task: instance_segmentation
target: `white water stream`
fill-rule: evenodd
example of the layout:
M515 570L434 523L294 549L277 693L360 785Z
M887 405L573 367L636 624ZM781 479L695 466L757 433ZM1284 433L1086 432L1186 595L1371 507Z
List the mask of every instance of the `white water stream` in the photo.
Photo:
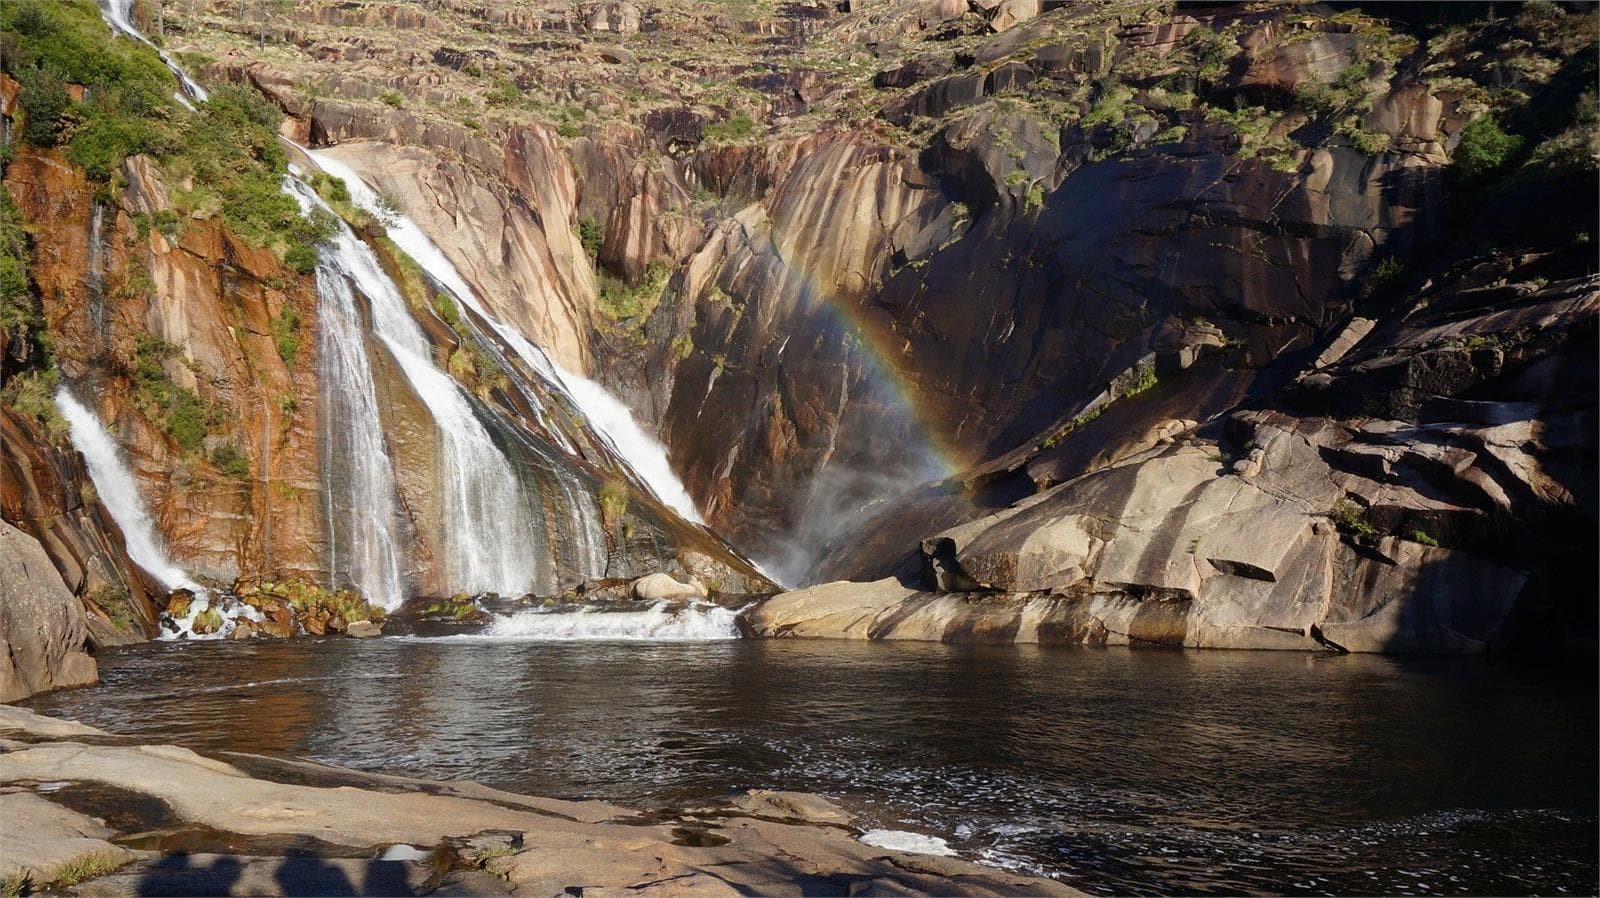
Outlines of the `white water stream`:
M217 596L195 581L168 557L158 529L139 490L135 476L124 460L115 440L93 411L85 407L64 384L55 395L56 404L69 426L69 436L73 445L82 455L99 499L122 532L125 548L130 559L167 590L185 589L195 593L187 615L173 621L177 628L176 632L162 630L161 638L224 638L238 618L260 619L259 613L235 600ZM211 634L195 634L193 628L198 616L215 605L223 625Z
M492 315L441 250L409 217L384 210L375 191L349 166L325 152L304 151L322 169L344 181L356 205L385 221L389 237L429 274L482 319L528 365L556 389L568 396L593 428L658 498L693 523L704 523L692 498L672 469L664 445L642 429L624 404L598 384L563 369L541 349Z
M334 586L350 586L370 602L392 611L405 599L399 557L393 533L396 524L393 467L386 447L376 399L376 389L364 342L362 317L347 279L331 261L319 258L317 267L319 339L318 349L319 383L323 421L321 429L325 512L329 527L329 569Z
M169 559L156 526L139 492L134 475L123 459L116 442L94 413L80 403L66 386L61 386L56 393L56 404L69 425L72 444L83 456L98 497L123 533L126 549L130 559L167 589L203 589L188 574Z
M591 608L561 611L525 611L498 616L484 629L475 633L436 638L453 641L526 642L551 641L645 641L654 642L731 640L741 638L736 624L737 610L701 602L681 606L661 601L643 610L614 611Z
M373 251L336 217L336 233L318 255L332 269L328 279L337 292L345 280L370 301L371 327L438 426L440 437L440 498L443 506L446 580L455 591L522 595L534 588L536 564L545 556L540 535L532 529L521 484L511 465L478 418L463 388L434 364L431 344L413 318L399 289L383 271ZM309 186L291 178L287 186L305 210L326 205Z

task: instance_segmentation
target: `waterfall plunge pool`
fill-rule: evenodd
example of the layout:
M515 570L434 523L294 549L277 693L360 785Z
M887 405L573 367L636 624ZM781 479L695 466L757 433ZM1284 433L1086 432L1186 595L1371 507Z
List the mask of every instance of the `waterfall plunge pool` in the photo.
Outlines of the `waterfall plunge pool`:
M486 637L152 643L101 653L102 687L41 695L28 706L134 736L195 747L300 757L367 770L475 780L505 789L565 798L600 798L643 808L693 805L747 788L795 789L833 796L873 828L935 836L969 859L1047 874L1094 893L1505 894L1596 892L1596 708L1593 687L1482 659L1347 657L1265 652L1196 652L785 641L579 642Z

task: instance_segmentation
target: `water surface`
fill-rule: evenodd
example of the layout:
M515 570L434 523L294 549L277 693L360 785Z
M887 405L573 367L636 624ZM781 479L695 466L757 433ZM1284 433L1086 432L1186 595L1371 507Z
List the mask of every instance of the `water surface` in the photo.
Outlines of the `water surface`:
M565 798L595 797L641 807L692 804L751 787L806 790L836 796L874 825L941 835L966 857L1048 875L1099 893L1592 894L1596 891L1597 724L1594 692L1525 669L1473 659L1402 659L1261 652L1189 652L778 641L644 644L427 641L390 639L145 645L101 654L102 688L42 695L30 706L119 732L206 748L299 756L362 769L475 780L508 789Z

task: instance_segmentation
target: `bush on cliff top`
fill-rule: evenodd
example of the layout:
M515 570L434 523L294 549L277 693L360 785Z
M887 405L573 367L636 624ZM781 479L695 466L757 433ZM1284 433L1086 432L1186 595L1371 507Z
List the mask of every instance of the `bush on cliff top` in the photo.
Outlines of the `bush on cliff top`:
M173 191L174 206L184 215L205 218L218 213L236 235L252 245L270 247L292 267L305 274L315 265L316 228L301 215L297 203L280 189L288 164L276 134L283 113L253 90L225 84L191 112L172 100L178 84L154 50L137 41L113 37L92 0L64 0L50 3L0 3L0 66L21 84L22 142L39 147L60 146L68 159L82 167L92 180L106 181L129 156L147 155L159 161L170 185L188 184ZM81 99L73 99L72 86L81 86Z

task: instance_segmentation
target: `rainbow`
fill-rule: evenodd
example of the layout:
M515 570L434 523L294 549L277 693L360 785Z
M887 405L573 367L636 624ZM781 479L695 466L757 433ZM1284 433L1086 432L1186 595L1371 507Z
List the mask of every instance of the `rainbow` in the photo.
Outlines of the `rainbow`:
M867 309L824 288L816 275L793 261L771 237L769 233L760 240L767 252L782 265L787 274L799 278L803 309L819 311L853 339L860 352L863 376L880 388L913 424L922 444L922 454L930 464L929 481L946 480L971 467L974 462L946 437L944 427L919 398L919 391L898 362L905 355L893 332L872 321Z

